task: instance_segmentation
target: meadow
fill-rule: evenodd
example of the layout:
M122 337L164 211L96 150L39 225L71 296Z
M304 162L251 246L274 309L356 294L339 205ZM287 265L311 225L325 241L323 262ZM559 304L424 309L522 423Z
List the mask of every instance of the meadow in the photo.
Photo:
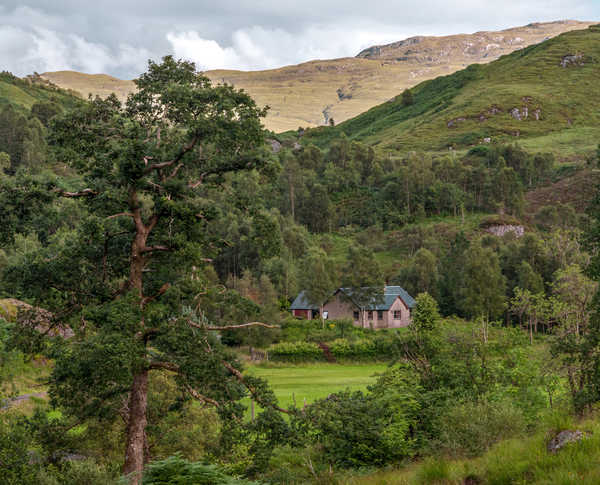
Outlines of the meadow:
M307 364L303 365L277 366L271 365L257 365L249 366L247 370L248 374L266 379L272 387L281 406L288 407L295 402L297 406L302 406L305 402L309 404L332 393L347 389L356 390L365 390L367 386L374 383L376 379L376 374L383 372L388 367L384 364Z

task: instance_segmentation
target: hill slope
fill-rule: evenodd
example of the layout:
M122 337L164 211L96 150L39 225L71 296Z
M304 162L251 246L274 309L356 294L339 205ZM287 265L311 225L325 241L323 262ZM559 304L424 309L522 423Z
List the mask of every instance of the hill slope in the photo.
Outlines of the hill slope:
M0 107L9 104L20 110L28 112L35 103L39 101L52 101L67 107L72 105L76 102L78 98L76 93L66 91L51 83L36 76L30 76L24 79L18 78L9 73L3 72L0 75Z
M361 140L386 150L442 150L450 146L463 147L483 142L487 138L504 142L528 139L530 148L560 147L561 142L571 145L579 144L584 148L597 145L600 140L600 92L597 88L600 77L600 26L592 26L585 30L573 31L513 53L486 65L474 65L453 74L421 83L412 90L414 101L412 105L404 106L400 97L380 105L332 129L323 127L309 131L307 138L320 145L343 132L350 138Z
M270 70L249 72L226 70L207 71L206 75L216 82L227 82L248 91L260 105L272 106L266 121L267 128L277 132L304 127L312 127L327 124L330 118L341 122L392 98L405 89L425 80L452 73L473 63L487 63L505 54L567 31L586 28L591 22L559 21L555 22L533 24L497 32L482 32L441 37L416 37L385 46L374 46L360 53L357 57L315 61ZM90 92L104 96L114 91L123 99L135 87L131 81L123 81L104 75L92 75L64 71L42 74L45 78L62 87L73 89L85 96Z

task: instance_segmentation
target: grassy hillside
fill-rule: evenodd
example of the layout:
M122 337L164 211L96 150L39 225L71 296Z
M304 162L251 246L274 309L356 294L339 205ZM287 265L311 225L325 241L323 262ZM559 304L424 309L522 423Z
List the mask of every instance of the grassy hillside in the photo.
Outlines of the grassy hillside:
M334 128L321 128L311 131L306 139L321 144L343 133L350 137L390 151L423 150L446 150L450 146L458 148L480 143L488 136L493 141L507 142L526 140L529 148L571 148L576 145L580 151L596 146L600 137L600 93L596 88L600 73L600 26L593 26L588 29L570 32L503 57L487 65L472 65L462 71L422 83L413 89L414 104L405 106L400 97L376 107Z
M560 21L547 23L538 23L497 32L482 32L441 37L420 37L407 39L387 46L375 46L360 53L358 57L327 60L318 60L276 69L249 72L229 70L206 71L206 75L215 82L227 82L248 91L260 105L269 105L271 109L266 120L266 127L276 132L325 125L333 118L337 122L344 121L394 97L405 89L425 80L452 73L473 63L487 63L503 55L571 30L586 28L591 22ZM134 88L132 81L124 81L102 74L91 75L68 71L43 73L43 77L60 86L78 91L85 97L89 93L104 96L114 92L123 100Z
M570 419L558 415L545 424L541 423L539 431L531 436L515 438L500 442L489 451L479 458L462 460L430 459L397 471L381 471L364 476L348 475L340 481L349 485L415 485L436 484L440 485L487 484L499 485L522 484L600 484L600 470L597 465L600 452L600 422L596 419L590 419L577 423ZM565 429L580 430L585 433L585 438L579 442L568 444L565 448L554 454L549 453L546 449L547 442L560 431Z
M8 73L4 72L0 74L0 107L9 104L21 110L29 111L34 104L39 101L52 101L67 107L72 105L77 102L78 98L75 92L69 92L40 78L33 76L23 79L18 78Z

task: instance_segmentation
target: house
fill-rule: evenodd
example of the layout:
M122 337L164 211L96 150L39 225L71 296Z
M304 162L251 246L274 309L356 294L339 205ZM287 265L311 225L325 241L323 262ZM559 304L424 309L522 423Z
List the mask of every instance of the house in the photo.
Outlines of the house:
M401 286L384 286L382 295L371 298L370 303L362 304L358 301L358 293L350 288L338 288L323 306L324 316L329 319L349 319L353 321L354 325L366 328L396 328L408 326L411 322L411 311L415 305L415 301ZM306 299L305 292L301 292L291 306L294 316L309 318L316 318L320 315L318 306L310 305Z
M308 300L306 296L306 291L302 290L300 293L292 303L290 309L292 312L293 316L308 319L313 319L319 317L319 306L311 304Z

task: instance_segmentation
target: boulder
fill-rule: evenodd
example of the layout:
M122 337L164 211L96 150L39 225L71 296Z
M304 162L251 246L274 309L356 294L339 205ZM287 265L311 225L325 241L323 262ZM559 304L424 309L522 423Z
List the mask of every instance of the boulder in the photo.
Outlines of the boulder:
M559 433L548 443L547 448L548 452L555 453L561 449L569 443L580 441L584 438L584 432L577 430L574 431L570 430L564 430Z

